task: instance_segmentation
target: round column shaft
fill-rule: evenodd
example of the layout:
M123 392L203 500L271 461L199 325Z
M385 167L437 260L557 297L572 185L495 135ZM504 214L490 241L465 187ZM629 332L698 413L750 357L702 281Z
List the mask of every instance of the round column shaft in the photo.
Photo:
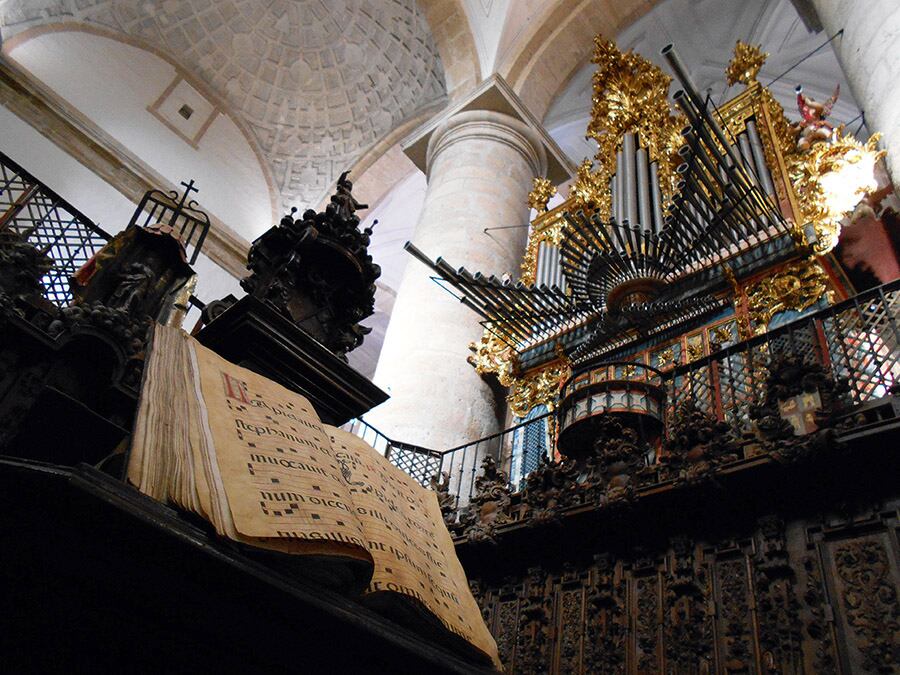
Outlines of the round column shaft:
M897 56L897 36L900 32L900 4L895 0L812 0L828 36L833 35L843 28L843 35L835 40L833 44L855 98L865 113L866 123L870 131L883 133L882 145L887 151L886 160L895 188L900 190L900 89L896 86L900 77L900 60Z
M527 197L533 177L544 175L547 165L545 152L537 134L521 122L505 114L485 111L468 111L454 115L435 130L428 143L426 198L411 242L433 259L441 255L452 265L499 276L506 272L517 280L527 236L525 227L484 232L485 228L527 224L528 214ZM480 317L429 280L432 272L416 260L409 260L399 288L374 379L392 398L367 415L366 419L393 438L441 451L501 430L502 404L486 381L467 362L468 344L481 338Z

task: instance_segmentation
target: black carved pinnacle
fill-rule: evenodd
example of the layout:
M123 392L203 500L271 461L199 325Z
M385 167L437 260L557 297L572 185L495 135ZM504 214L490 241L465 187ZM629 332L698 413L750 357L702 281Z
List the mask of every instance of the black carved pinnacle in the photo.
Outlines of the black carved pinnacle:
M247 266L251 274L240 283L249 294L269 304L337 355L342 356L360 345L371 329L358 323L374 312L375 281L382 271L368 253L372 228L359 230L359 218L354 211L367 206L356 201L351 194L352 186L345 172L338 181L337 189L323 213L306 209L300 218L295 219L296 208L292 208L279 223L254 241L249 253Z

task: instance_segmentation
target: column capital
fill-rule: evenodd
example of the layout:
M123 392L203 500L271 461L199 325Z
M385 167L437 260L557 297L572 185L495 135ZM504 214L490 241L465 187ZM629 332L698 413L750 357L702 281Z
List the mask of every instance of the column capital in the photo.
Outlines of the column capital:
M431 169L437 157L447 149L462 141L474 140L503 143L513 148L523 156L534 176L544 176L547 172L548 164L546 151L540 135L522 121L504 113L485 110L470 110L459 112L442 122L429 136L427 147L425 173L430 178Z
M525 144L534 148L534 155L544 156L545 160L536 164L535 176L546 176L555 184L560 184L574 175L575 167L502 77L496 74L488 78L466 98L441 113L411 134L408 138L401 142L402 149L418 168L427 174L435 148L442 144L432 140L436 135L445 139L463 133L462 129L466 128L473 133L493 133L493 140L501 140L502 134L507 134L505 142L514 142L506 130L500 130L501 125L518 135ZM468 113L480 113L484 116L478 121ZM476 131L476 123L482 126L481 131Z

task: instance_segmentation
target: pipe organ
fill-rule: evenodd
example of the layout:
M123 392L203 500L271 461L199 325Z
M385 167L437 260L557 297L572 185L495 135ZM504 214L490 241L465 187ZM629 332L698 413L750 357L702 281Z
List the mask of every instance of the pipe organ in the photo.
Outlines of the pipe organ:
M892 558L897 532L896 452L900 357L896 313L900 279L853 296L829 252L848 206L828 213L819 177L876 150L839 136L803 151L781 108L755 78L764 57L740 42L730 69L747 88L718 109L701 97L671 45L662 51L679 88L669 97L670 78L650 63L599 38L595 44L594 108L588 131L601 150L582 164L568 199L552 210L538 208L549 191L536 181L529 203L540 212L532 222L520 282L472 273L407 244L407 249L451 285L481 319L486 332L470 360L481 373L497 372L519 426L455 450L442 463L449 507L445 518L508 673L586 673L873 672L897 666L897 620L886 629L866 621L857 598L873 598L879 617L897 617L900 570ZM539 404L554 412L543 420L552 448L523 473L524 447ZM832 524L847 503L846 522Z

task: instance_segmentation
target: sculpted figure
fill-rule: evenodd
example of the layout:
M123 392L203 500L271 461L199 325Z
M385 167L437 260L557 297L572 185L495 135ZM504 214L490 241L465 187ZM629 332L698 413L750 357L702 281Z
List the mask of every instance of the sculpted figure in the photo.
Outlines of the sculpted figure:
M131 313L138 309L146 294L153 276L153 269L139 262L132 262L126 266L119 278L117 286L110 297L108 306Z
M797 146L800 151L804 152L817 142L830 140L834 128L826 119L830 113L839 95L839 84L832 95L826 102L821 103L805 96L802 92L802 86L798 85L795 90L797 94L797 105L802 118L799 123L800 133Z
M355 220L357 224L359 219L355 215L356 210L368 208L368 204L362 204L356 201L352 194L353 183L347 179L350 171L344 171L337 181L336 192L330 199L331 203L328 208L333 210L339 217L347 221Z

